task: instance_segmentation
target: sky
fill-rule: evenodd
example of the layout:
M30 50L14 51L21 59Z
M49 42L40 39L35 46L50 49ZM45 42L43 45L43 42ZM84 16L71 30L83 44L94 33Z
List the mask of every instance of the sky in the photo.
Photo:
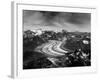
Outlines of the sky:
M62 29L72 32L76 31L83 32L90 32L91 30L91 14L89 13L83 13L67 12L59 12L45 11L41 11L27 10L23 10L23 23L24 31L29 30L34 30L39 29L46 30L61 31Z

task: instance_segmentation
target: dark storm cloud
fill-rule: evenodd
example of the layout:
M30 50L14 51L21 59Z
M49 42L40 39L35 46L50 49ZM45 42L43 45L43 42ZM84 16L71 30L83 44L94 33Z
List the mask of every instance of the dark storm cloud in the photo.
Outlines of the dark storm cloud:
M80 30L85 30L87 29L85 28L90 29L90 24L91 14L89 13L78 13L64 12L57 12L43 11L36 11L28 10L24 10L23 13L23 17L24 25L43 25L50 26L50 28L55 27L59 27L66 28L66 30L68 26L69 29L73 29L74 31L74 28L80 28ZM69 26L70 24L70 28ZM87 31L89 31L88 29Z
M91 17L90 18L90 14L88 13L72 13L72 15L70 19L69 18L69 22L77 24L84 24L89 22Z
M62 22L60 21L69 22L70 23L79 25L84 24L91 24L89 23L90 21L90 14L88 13L69 13L63 12L65 13L60 13L55 17L53 17L57 20L55 21L59 21ZM80 27L81 27L81 26L80 25Z

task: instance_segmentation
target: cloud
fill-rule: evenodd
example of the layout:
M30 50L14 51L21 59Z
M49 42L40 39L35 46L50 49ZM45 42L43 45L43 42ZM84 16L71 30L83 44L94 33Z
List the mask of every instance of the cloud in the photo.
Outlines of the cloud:
M59 28L59 27L71 30L77 29L81 31L82 31L83 28L83 31L87 29L89 29L86 31L91 31L89 30L90 28L91 14L87 13L78 13L64 12L57 12L43 11L36 11L28 10L24 10L23 13L23 21L24 25L29 25L24 27L24 28L29 26L32 25L39 25L43 26L41 25L47 26L51 26L48 28L52 28L54 27Z

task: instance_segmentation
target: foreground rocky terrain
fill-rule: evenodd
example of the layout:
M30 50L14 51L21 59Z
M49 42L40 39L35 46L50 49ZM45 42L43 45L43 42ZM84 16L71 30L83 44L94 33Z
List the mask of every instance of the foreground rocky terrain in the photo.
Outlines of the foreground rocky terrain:
M62 32L46 31L38 31L41 33L31 31L29 30L25 31L24 30L23 39L23 69L31 69L48 68L65 67L70 67L87 66L91 66L91 38L90 33L84 32L69 32L65 30L60 31Z

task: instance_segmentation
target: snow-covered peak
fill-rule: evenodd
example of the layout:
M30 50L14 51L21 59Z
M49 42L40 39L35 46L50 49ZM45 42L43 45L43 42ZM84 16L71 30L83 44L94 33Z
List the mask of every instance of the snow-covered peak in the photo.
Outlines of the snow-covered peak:
M41 35L43 33L42 29L36 29L31 31L35 32L35 35Z

